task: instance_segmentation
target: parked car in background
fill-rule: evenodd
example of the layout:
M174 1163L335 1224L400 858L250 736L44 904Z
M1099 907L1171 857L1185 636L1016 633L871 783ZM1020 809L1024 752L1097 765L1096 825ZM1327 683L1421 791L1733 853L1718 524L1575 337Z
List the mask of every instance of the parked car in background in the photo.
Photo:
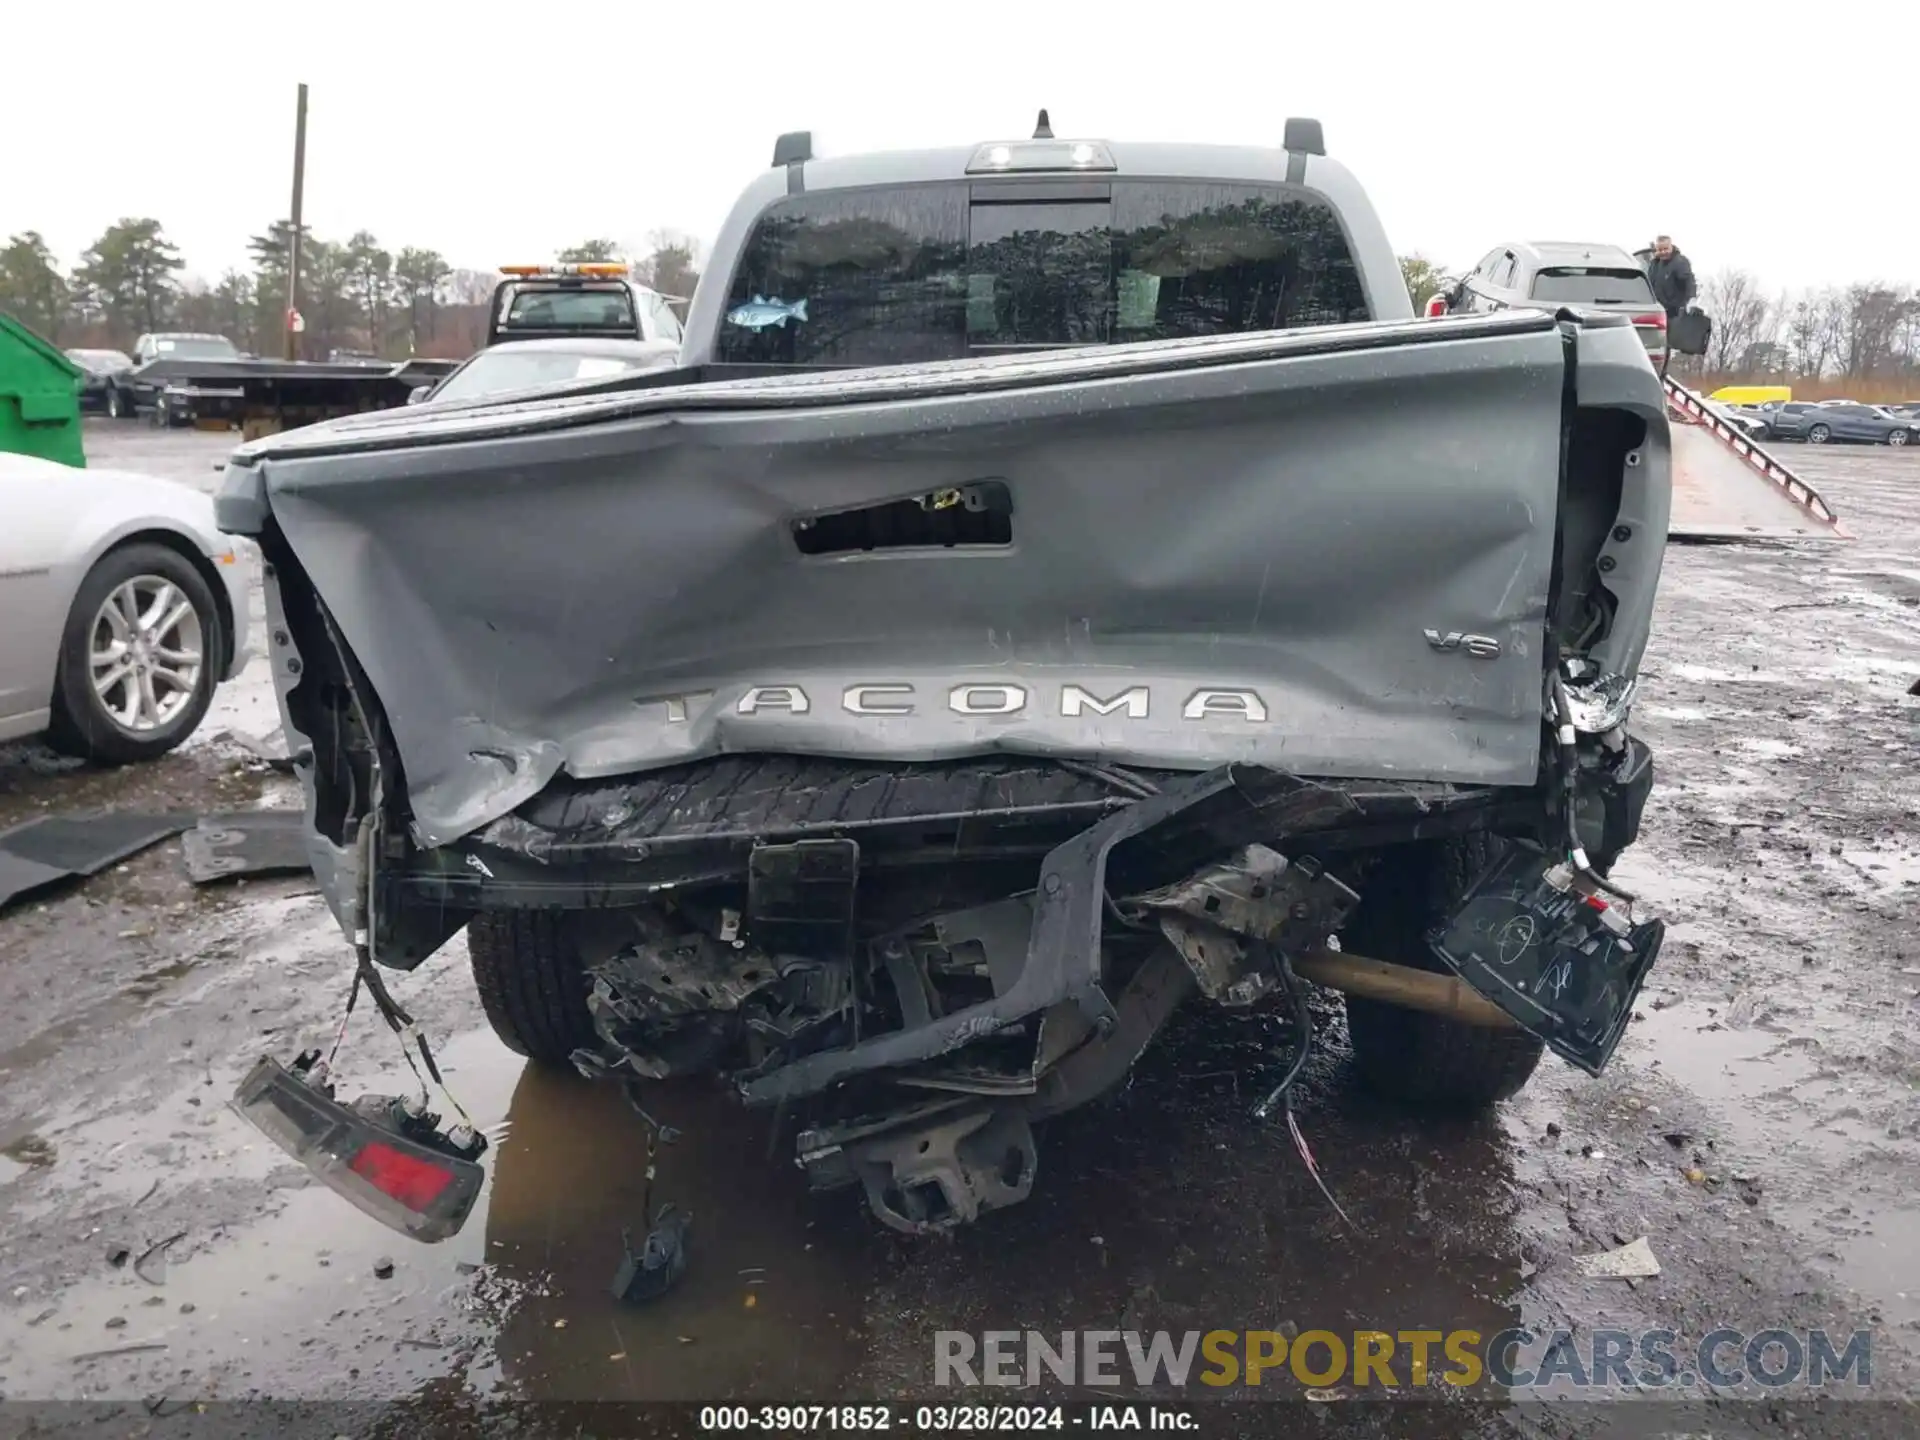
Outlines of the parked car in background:
M102 763L119 764L155 758L184 742L204 717L217 684L236 675L247 658L246 568L236 542L218 532L212 497L173 481L129 472L71 467L33 457L0 453L0 674L0 742L44 733L54 748Z
M106 398L106 412L115 419L133 419L142 411L153 411L159 403L166 381L147 379L139 371L153 360L171 358L213 359L238 361L246 358L231 340L216 334L181 332L160 332L141 335L136 342L132 357L132 367L110 379Z
M1895 414L1885 407L1846 401L1821 404L1808 419L1804 438L1810 443L1847 442L1903 446L1920 441L1920 419Z
M1758 407L1758 413L1763 417L1766 427L1762 438L1778 440L1804 440L1812 416L1822 407L1816 402L1792 401L1766 404Z
M675 365L679 352L679 340L646 340L569 338L502 342L479 351L435 385L416 387L408 403L474 400L507 392Z
M1630 315L1656 369L1667 359L1666 318L1639 263L1620 246L1575 242L1515 242L1492 249L1446 296L1447 313L1487 312L1519 307L1555 309L1564 306Z
M1750 438L1759 439L1766 438L1768 427L1766 417L1756 409L1748 406L1723 404L1709 399L1704 402L1710 410Z
M79 402L82 413L105 413L108 408L108 396L114 377L133 368L133 359L122 351L101 349L68 349L63 353L85 372L79 392Z

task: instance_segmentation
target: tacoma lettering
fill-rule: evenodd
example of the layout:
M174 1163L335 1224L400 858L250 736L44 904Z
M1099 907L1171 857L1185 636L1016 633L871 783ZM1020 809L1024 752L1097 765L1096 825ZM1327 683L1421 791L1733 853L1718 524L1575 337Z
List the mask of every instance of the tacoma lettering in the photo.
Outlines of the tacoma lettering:
M1064 682L1051 711L1062 718L1119 717L1143 722L1152 714L1152 689L1146 685L1134 685L1109 695L1075 682ZM969 682L948 688L945 708L961 716L1000 716L1026 714L1033 708L1033 692L1016 682ZM1252 689L1204 688L1194 691L1181 707L1181 719L1199 722L1236 719L1251 723L1267 723L1271 714L1261 694ZM850 715L900 717L922 714L917 687L907 682L863 682L842 687L839 707ZM767 713L808 714L812 707L807 690L797 684L749 686L734 706L741 716ZM711 698L711 692L666 698L664 702L672 723L684 723Z
M1102 701L1076 684L1068 684L1062 687L1060 711L1064 717L1075 718L1087 710L1102 716L1111 715L1123 709L1129 719L1146 719L1149 713L1149 690L1142 685L1129 688L1111 700Z

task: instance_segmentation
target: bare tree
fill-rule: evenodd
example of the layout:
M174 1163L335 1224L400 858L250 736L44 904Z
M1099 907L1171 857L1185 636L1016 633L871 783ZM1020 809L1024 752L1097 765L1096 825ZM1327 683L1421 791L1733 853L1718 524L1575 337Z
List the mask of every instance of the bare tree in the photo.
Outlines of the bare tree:
M646 257L635 268L635 277L664 295L683 300L690 298L697 283L703 263L702 252L704 248L699 240L683 231L669 228L653 231L649 237Z
M447 303L458 306L485 304L490 300L494 289L501 277L495 273L465 269L453 269L445 279Z
M1837 347L1843 372L1847 377L1865 377L1890 368L1902 324L1915 306L1913 295L1882 284L1856 284L1847 288L1836 304Z
M1794 303L1785 327L1794 370L1799 375L1812 379L1820 379L1838 360L1841 325L1836 317L1845 302L1834 290L1804 292Z
M1721 271L1709 278L1701 289L1699 305L1712 318L1713 326L1704 368L1710 373L1726 376L1744 371L1748 354L1755 346L1771 340L1778 323L1755 275L1738 268Z

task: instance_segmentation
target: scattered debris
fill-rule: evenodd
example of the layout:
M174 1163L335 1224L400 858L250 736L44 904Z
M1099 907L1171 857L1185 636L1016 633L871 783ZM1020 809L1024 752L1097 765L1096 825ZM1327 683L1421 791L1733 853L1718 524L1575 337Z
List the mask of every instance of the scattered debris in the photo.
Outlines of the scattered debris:
M1656 1277L1662 1272L1645 1235L1608 1252L1574 1257L1575 1271L1585 1278L1607 1278L1630 1279Z
M159 1278L148 1274L145 1267L150 1259L158 1255L163 1266L167 1249L173 1244L185 1238L188 1232L183 1231L170 1236L149 1247L133 1262L133 1270L142 1280L154 1285L164 1285L164 1267Z
M132 1253L129 1247L117 1244L109 1247L106 1258L110 1266L117 1268L123 1267L131 1257Z
M568 1322L566 1318L562 1317L557 1319L553 1323L553 1328L557 1330L567 1328Z
M1562 1132L1561 1126L1556 1122L1549 1121L1545 1128L1545 1133L1548 1138L1558 1138Z
M105 1323L105 1328L112 1329L116 1329L125 1328L128 1323L125 1317L116 1315L108 1319Z
M1705 1184L1708 1178L1704 1170L1697 1166L1692 1166L1682 1172L1688 1183L1697 1186Z
M661 1208L638 1253L634 1252L634 1237L622 1230L619 1241L626 1253L612 1280L612 1295L632 1306L655 1300L676 1286L687 1271L687 1227L692 1219L669 1204ZM748 1292L746 1304L753 1305L753 1292Z
M283 730L276 730L271 737L264 739L236 730L225 730L212 737L215 741L227 741L277 772L292 773L294 761L285 751L285 736Z
M194 885L205 885L240 876L299 873L311 870L305 843L306 817L303 810L267 809L206 815L183 836L182 848L187 874Z
M1684 1147L1692 1141L1694 1137L1691 1132L1680 1130L1675 1130L1664 1133L1663 1138L1676 1149Z
M373 1266L373 1273L376 1278L385 1279L389 1278L394 1274L395 1266L391 1257L381 1256L375 1262Z
M165 1342L143 1342L101 1350L80 1353L71 1357L73 1363L85 1362L99 1359L132 1354L160 1351L169 1348Z

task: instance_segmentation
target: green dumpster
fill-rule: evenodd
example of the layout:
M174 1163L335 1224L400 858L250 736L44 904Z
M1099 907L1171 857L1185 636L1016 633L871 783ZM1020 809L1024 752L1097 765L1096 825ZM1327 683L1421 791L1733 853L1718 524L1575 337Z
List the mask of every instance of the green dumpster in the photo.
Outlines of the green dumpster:
M59 349L7 314L0 313L0 451L28 454L77 467L85 466L78 394L83 373Z

